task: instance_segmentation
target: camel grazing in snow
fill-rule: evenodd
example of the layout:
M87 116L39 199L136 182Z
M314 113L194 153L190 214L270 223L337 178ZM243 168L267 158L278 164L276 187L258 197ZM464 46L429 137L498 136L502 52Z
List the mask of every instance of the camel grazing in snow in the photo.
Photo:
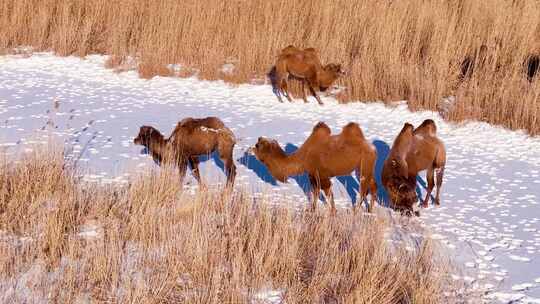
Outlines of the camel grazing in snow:
M323 104L316 92L316 90L324 91L334 83L337 79L345 74L342 69L340 64L331 63L323 66L320 61L317 52L314 48L307 48L303 50L297 48L291 45L289 45L281 51L275 64L276 72L277 95L280 102L283 102L281 94L285 95L290 102L292 102L288 89L287 80L290 75L301 80L302 85L303 101L308 103L305 90L305 83L307 83L311 94L315 97L319 104Z
M382 177L382 181L390 196L396 209L408 211L412 211L413 205L417 200L415 189L416 185L416 176L420 171L427 170L427 180L428 184L426 196L421 206L427 207L428 200L435 185L434 174L436 171L437 185L436 196L434 202L436 205L440 205L440 191L443 179L444 171L446 160L446 152L444 144L436 135L436 126L433 120L427 119L420 126L415 129L412 124L406 122L395 140L388 156L383 165Z
M137 137L134 139L134 143L145 146L149 151L156 162L172 162L179 167L181 178L185 177L188 162L192 169L194 176L200 185L202 184L198 165L200 155L208 155L217 150L220 158L224 163L227 180L227 186L233 186L236 173L236 167L233 160L233 149L236 142L235 137L231 130L227 128L219 118L212 117L198 119L194 118L186 118L179 122L169 138L165 139L163 135L156 129L150 126L142 126Z
M287 178L292 175L299 175L307 172L312 188L312 209L316 208L321 188L330 202L333 212L335 207L330 178L349 174L355 170L361 189L360 201L363 202L370 190L371 198L367 211L371 212L376 199L377 188L374 176L374 169L377 156L375 147L366 140L360 127L355 123L348 123L339 135L331 135L331 130L325 123L319 122L313 129L311 134L300 148L288 156L276 141L260 137L252 150L258 160L266 166L274 178L282 182L286 182Z

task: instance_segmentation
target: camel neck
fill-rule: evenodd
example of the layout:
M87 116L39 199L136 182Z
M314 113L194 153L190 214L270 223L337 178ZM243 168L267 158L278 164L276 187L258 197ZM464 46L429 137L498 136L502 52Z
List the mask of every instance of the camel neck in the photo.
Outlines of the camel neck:
M162 162L166 152L166 140L163 138L156 138L155 141L151 142L149 147L148 148L154 160L161 162Z
M330 87L335 80L336 78L334 74L334 73L326 71L327 70L322 69L321 70L318 75L319 86L327 88Z
M268 163L268 168L274 177L280 181L285 182L288 176L299 175L305 172L303 164L299 156L296 152L290 155L286 155L286 153L280 150L280 153Z

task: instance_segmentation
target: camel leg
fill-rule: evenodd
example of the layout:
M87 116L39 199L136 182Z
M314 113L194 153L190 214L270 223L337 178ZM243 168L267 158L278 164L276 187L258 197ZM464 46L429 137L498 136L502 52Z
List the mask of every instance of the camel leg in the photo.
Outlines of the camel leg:
M284 102L281 96L282 94L281 88L280 90L279 87L276 91L276 95L278 99L278 101L282 103Z
M284 90L283 92L282 84L284 80L284 78L286 78L288 74L286 67L286 66L283 61L278 60L278 61L275 66L275 89L279 102L283 103L282 95L284 95Z
M293 101L288 90L288 84L286 79L284 77L281 81L281 90L289 101L290 102L292 103Z
M444 167L441 167L436 170L437 177L436 175L437 181L437 188L436 192L435 205L440 205L440 192L443 180L444 171Z
M331 179L324 179L322 180L321 181L321 187L323 190L325 194L327 200L330 202L331 206L331 210L332 214L335 214L336 213L336 209L335 204L333 193L331 188L332 184L330 180Z
M189 163L192 169L193 174L199 185L203 186L203 184L201 180L199 168L199 160L197 156L192 156L188 159L189 161Z
M225 162L225 166L227 173L227 187L233 187L235 181L236 171L236 167L233 160L232 156L229 158L225 159L224 164Z
M316 92L314 88L316 87L316 82L312 81L308 81L308 86L312 95L315 97L319 104L319 105L323 105L323 103L320 98Z
M236 167L233 160L233 151L234 145L227 142L221 142L219 149L219 154L220 158L224 163L225 168L225 172L227 176L227 182L226 186L232 188L234 184L236 173Z
M321 186L320 181L317 177L310 175L309 176L309 177L312 189L312 211L315 211L317 206L318 200L318 199L320 195Z
M277 92L278 93L277 95L280 102L283 103L282 95L286 96L285 93L283 86L284 85L282 85L285 80L280 78L277 82L277 87L278 85Z
M180 183L183 183L186 173L187 169L187 160L183 158L178 161L178 165L180 178Z
M374 179L372 175L369 179L370 181L369 185L370 189L371 198L370 200L370 204L368 210L370 212L372 212L373 208L375 205L377 201L377 187L375 179Z
M369 185L369 180L364 176L363 175L360 179L360 198L359 202L364 203L366 200L370 184ZM370 203L367 208L368 212L372 212L372 204Z
M428 204L431 193L434 187L434 169L435 168L431 167L427 169L426 179L427 179L428 184L426 196L423 202L422 203L422 207L428 207Z
M368 212L372 212L372 209L375 204L376 190L377 189L375 181L370 170L371 168L365 165L362 165L357 168L355 173L360 185L359 184L360 190L359 188L360 197L357 201L353 209L356 209L356 205L359 203L361 204L365 202L367 203L366 199L367 197L368 191L371 191L371 199L369 204L367 207Z
M305 80L302 79L301 84L301 88L303 96L303 99L305 103L309 103L308 102L305 89Z

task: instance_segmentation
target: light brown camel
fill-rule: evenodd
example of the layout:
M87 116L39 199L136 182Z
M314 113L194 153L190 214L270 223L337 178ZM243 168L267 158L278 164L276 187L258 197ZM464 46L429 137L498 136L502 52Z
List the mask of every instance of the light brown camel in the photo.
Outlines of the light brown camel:
M364 201L369 191L372 197L367 210L371 212L376 200L377 187L374 177L374 169L377 156L375 147L366 140L360 127L355 123L350 123L345 126L340 134L332 135L329 127L324 122L319 122L313 129L311 134L300 148L288 156L276 141L260 137L252 150L259 161L266 165L272 176L281 182L285 182L290 175L299 175L307 172L312 186L312 209L316 208L321 188L330 202L333 212L335 207L330 178L349 174L355 170L360 184L360 202Z
M137 137L134 139L134 143L145 146L149 151L154 159L157 163L166 162L172 162L179 167L180 175L182 179L185 175L188 162L192 169L194 176L200 185L202 185L199 169L199 156L204 155L208 155L217 150L220 159L224 162L225 170L227 177L227 186L233 186L236 174L236 167L233 160L233 149L236 142L235 137L231 130L227 128L219 118L212 117L198 119L194 118L186 118L179 122L169 138L165 139L163 135L156 129L150 126L142 126Z
M446 152L444 144L437 136L436 131L436 126L433 120L427 119L420 126L415 129L410 123L405 123L399 134L395 140L387 158L384 163L382 174L382 182L393 200L394 205L399 209L412 210L413 205L417 199L415 191L416 177L420 171L427 170L426 176L428 184L426 197L421 205L427 208L428 200L435 185L434 176L435 171L437 176L437 189L434 204L440 205L440 193L444 172L446 160Z
M277 93L279 101L282 102L281 94L285 95L290 102L292 102L288 88L287 79L291 76L301 80L302 85L303 101L308 103L305 90L305 83L307 83L311 94L315 97L319 104L323 104L316 92L316 90L324 91L334 83L337 79L345 74L342 69L340 64L331 63L323 66L320 61L317 52L314 48L308 48L301 50L291 45L285 48L281 51L275 64Z

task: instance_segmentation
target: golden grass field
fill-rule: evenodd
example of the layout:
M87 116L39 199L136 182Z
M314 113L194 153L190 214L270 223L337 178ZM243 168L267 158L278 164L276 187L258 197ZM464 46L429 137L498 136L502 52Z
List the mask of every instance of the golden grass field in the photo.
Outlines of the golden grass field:
M512 129L524 129L535 135L540 133L540 76L528 82L524 72L524 62L531 56L540 56L540 2L531 0L519 1L496 0L482 1L467 0L433 1L414 0L402 1L304 0L300 1L186 0L147 1L143 0L112 1L98 0L5 0L0 2L0 49L8 50L21 45L33 46L35 50L54 50L57 54L84 56L91 53L110 54L110 66L119 65L127 56L138 59L140 76L168 75L167 63L180 63L185 67L181 73L187 76L198 70L202 79L222 79L236 83L265 78L281 48L291 44L301 47L313 46L319 50L323 62L340 62L350 73L339 83L347 89L337 97L343 101L400 100L407 99L411 109L437 109L442 98L455 95L458 101L448 114L449 119L459 121L472 119L502 125ZM459 81L460 65L467 56L473 58L483 44L488 48L482 64L477 63L473 75L463 82ZM233 74L221 72L224 63L233 63L235 67Z
M436 245L427 238L417 250L407 250L405 244L390 244L384 235L391 223L383 217L366 216L341 209L335 217L322 208L316 213L293 210L285 201L282 205L270 206L261 199L254 203L254 198L242 191L224 192L217 189L190 194L182 190L175 170L163 170L135 178L126 185L103 185L86 183L77 177L81 172L64 161L61 151L50 147L42 147L29 154L21 154L17 162L3 158L0 169L0 302L31 303L41 300L52 303L128 303L266 303L257 299L257 292L266 289L280 290L285 303L451 303L460 298L449 278L450 265Z

